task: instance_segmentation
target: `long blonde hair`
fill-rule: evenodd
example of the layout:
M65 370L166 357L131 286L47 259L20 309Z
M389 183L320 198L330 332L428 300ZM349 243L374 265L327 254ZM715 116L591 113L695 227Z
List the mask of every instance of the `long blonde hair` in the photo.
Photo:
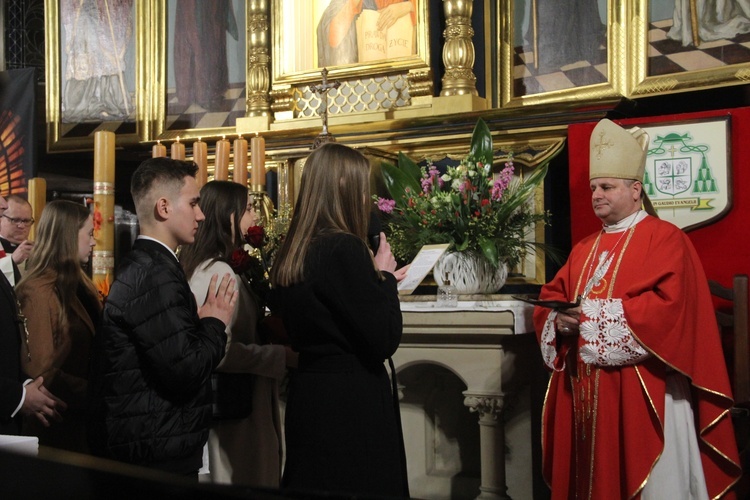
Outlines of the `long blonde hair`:
M79 258L78 234L90 215L89 209L80 204L63 200L55 200L46 205L39 220L34 247L27 262L27 272L15 289L22 305L28 294L36 293L34 289L29 289L28 283L38 277L55 276L55 292L61 304L59 315L59 324L63 328L67 328L69 315L80 284L93 296L98 296L94 285L82 269Z
M361 239L365 245L369 220L369 162L362 154L349 147L335 143L327 143L310 154L305 163L301 181L299 197L295 207L289 231L272 267L271 278L273 286L288 286L302 281L304 276L304 262L311 243L317 235L335 233L350 233Z

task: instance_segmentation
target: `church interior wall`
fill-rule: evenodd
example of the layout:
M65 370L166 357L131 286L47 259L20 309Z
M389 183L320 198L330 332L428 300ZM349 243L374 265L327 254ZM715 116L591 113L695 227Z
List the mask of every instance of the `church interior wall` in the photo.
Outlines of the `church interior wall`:
M472 127L480 116L490 124L498 145L545 134L565 139L564 150L553 159L544 189L545 207L553 213L552 226L545 229L545 240L567 253L575 241L598 228L590 206L587 185L588 137L595 121L606 116L629 124L645 118L666 119L673 115L731 113L734 204L730 213L718 222L690 233L709 278L728 284L733 274L748 272L750 237L744 227L750 213L750 180L742 166L748 164L750 146L742 139L750 135L750 85L739 81L695 83L694 87L642 95L574 93L560 100L529 106L523 102L503 103L499 64L501 58L499 9L510 4L518 6L517 16L530 2L503 0L474 0L471 21L475 59L470 71L476 79L474 93L444 97L446 62L443 53L446 25L445 4L454 5L458 0L424 0L429 19L430 69L420 88L430 85L429 94L413 99L412 108L372 115L331 116L330 129L338 141L362 148L372 148L392 155L400 151L425 155L449 149L452 154L466 153ZM408 438L409 473L415 496L426 498L475 498L479 482L479 430L475 417L462 405L462 380L446 368L426 363L409 367L398 374L403 391L402 414ZM538 421L544 390L544 380L538 380L524 389L505 413L507 485L512 498L545 498L545 487L539 476ZM93 147L54 150L47 141L49 120L44 116L46 84L39 67L36 134L39 153L34 175L48 178L48 200L57 197L84 196L93 191ZM293 163L306 155L322 125L318 116L308 120L274 119L274 110L270 108L251 118L252 127L266 138L268 160ZM140 162L149 157L156 136L118 145L116 156L116 204L133 211L128 189L130 176ZM648 2L652 19L669 19L672 9L668 2ZM0 0L4 13L9 8L38 8L40 2ZM230 79L237 77L242 56L230 50ZM611 4L624 5L619 1L597 0L601 13ZM212 144L221 136L212 129L202 139ZM536 284L508 290L533 293L539 288ZM558 267L548 260L545 278L550 279ZM166 86L174 85L174 74L167 74ZM3 25L3 42L8 41L8 24ZM269 47L271 60L276 48L271 37ZM521 43L524 34L515 32L515 41ZM268 79L266 92L277 83ZM168 130L164 142L175 140ZM242 32L250 27L241 19ZM204 132L191 130L191 138ZM176 2L165 2L173 9Z

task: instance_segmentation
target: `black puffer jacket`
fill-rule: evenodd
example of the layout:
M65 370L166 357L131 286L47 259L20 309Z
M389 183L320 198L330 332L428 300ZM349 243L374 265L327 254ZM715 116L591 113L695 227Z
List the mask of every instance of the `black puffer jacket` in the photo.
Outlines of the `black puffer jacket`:
M91 449L98 455L130 463L182 474L198 471L202 463L202 447L206 443L211 416L210 375L223 356L226 342L225 325L216 318L198 318L196 303L181 267L167 248L155 241L138 238L133 250L125 259L112 286L104 308L102 326L95 339L92 368L89 438Z

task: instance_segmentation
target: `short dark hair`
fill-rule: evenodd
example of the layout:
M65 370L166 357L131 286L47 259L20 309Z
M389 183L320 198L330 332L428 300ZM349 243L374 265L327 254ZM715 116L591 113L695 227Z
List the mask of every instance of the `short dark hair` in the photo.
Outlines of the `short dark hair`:
M141 206L148 196L155 184L164 184L168 189L172 188L178 191L183 187L185 176L195 177L199 167L192 161L176 160L164 157L158 157L144 160L135 171L131 179L131 193L139 218L146 213L142 210L151 210L151 207L145 207Z

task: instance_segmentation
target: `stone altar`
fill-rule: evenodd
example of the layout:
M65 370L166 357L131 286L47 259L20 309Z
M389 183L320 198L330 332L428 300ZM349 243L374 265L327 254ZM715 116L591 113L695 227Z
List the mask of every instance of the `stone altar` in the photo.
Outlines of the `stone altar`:
M531 320L534 307L505 295L462 296L456 308L438 308L434 296L404 296L401 301L404 329L401 345L393 357L398 377L411 493L414 498L479 498L483 499L532 498L543 485L534 471L539 469L538 419L547 382Z

